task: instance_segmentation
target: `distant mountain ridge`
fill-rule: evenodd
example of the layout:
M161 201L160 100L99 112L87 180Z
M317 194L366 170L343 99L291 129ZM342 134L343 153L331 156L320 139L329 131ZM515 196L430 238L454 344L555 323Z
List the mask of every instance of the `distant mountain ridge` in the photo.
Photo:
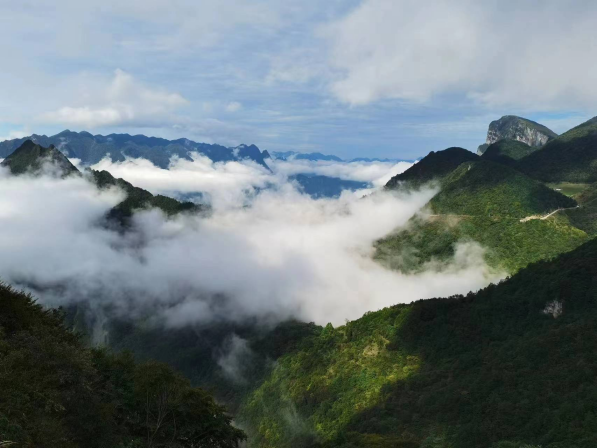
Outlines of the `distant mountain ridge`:
M278 152L275 151L271 153L274 159L283 160L285 161L290 160L298 160L321 161L331 161L342 162L342 159L334 155L328 155L317 152L313 153L302 153L294 151Z
M286 152L272 151L271 155L273 159L288 161L291 160L325 161L330 161L350 163L356 163L360 162L367 163L379 162L382 163L415 162L415 160L410 160L390 158L373 158L361 157L350 159L343 159L335 155L327 154L323 154L319 152L309 153L303 153L295 151L284 151Z
M290 180L296 181L300 186L300 188L303 192L316 199L325 197L328 198L339 197L344 190L353 191L369 188L370 184L366 182L355 181L320 175L300 173L290 177Z
M174 140L169 140L161 138L127 134L93 135L85 131L77 132L66 130L52 136L34 134L27 137L0 142L0 158L6 157L28 140L45 147L53 145L69 158L76 158L81 160L84 165L92 165L109 156L112 161L124 161L127 157L138 158L144 158L164 169L168 168L170 160L173 156L192 161L191 153L196 152L216 162L238 161L245 159L251 160L269 169L265 159L270 155L253 145L240 145L236 147L227 147L216 144L199 143L185 138Z

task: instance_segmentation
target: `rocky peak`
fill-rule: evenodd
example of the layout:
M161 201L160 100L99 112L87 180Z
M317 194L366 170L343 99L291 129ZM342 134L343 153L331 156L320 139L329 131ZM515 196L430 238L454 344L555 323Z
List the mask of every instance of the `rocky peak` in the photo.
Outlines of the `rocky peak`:
M533 147L538 147L542 146L549 141L557 137L557 134L552 131L548 128L536 122L524 118L508 115L490 123L487 135L486 143L480 146L477 151L479 155L483 154L489 145L503 139L508 139L522 142Z

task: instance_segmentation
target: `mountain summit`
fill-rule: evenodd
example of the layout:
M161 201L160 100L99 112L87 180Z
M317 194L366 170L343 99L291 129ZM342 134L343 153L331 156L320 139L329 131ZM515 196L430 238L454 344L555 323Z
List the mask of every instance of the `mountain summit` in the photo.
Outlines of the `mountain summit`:
M478 146L477 154L482 155L490 145L500 140L505 139L514 140L525 143L532 147L540 147L558 136L557 134L546 127L533 121L520 117L511 115L507 115L490 123L485 144Z
M22 145L9 155L2 161L1 165L9 168L13 174L22 174L26 172L38 172L42 170L46 164L52 169L57 169L61 175L66 176L78 172L77 168L69 161L67 157L58 150L51 144L47 149L30 140L26 140Z

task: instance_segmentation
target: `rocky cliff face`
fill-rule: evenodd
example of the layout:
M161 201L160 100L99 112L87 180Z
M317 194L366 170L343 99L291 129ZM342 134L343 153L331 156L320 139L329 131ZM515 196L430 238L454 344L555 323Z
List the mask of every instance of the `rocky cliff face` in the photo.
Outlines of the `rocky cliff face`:
M504 116L498 120L491 122L488 130L486 143L478 147L477 153L481 156L488 146L502 139L508 139L522 142L534 147L542 146L550 140L557 137L557 134L552 131L548 128L536 122L515 116Z

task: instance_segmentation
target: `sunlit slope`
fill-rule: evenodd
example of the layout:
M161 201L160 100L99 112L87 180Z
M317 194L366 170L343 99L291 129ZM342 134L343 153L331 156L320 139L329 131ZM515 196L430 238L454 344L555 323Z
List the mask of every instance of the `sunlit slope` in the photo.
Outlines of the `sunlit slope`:
M363 318L334 329L329 325L317 335L305 340L297 350L278 359L268 379L245 400L240 420L256 429L250 435L251 446L266 447L521 447L526 443L549 448L588 448L597 445L597 386L594 379L597 374L597 336L594 330L597 323L597 242L593 241L568 254L530 266L505 282L464 297L422 301L366 314Z
M457 214L477 216L523 218L532 214L545 213L561 208L570 208L576 205L574 200L565 196L509 167L489 161L480 161L461 164L457 168L444 178L440 192L430 201L431 211L437 214Z
M443 177L440 190L422 213L414 217L405 228L400 229L377 243L377 259L394 269L405 271L425 269L428 262L436 262L436 268L441 268L441 263L454 255L458 243L479 243L485 250L485 258L489 265L497 269L512 273L532 262L552 257L573 249L588 239L587 233L573 225L563 212L576 207L575 201L510 167L481 159L481 161L461 163L456 169Z

